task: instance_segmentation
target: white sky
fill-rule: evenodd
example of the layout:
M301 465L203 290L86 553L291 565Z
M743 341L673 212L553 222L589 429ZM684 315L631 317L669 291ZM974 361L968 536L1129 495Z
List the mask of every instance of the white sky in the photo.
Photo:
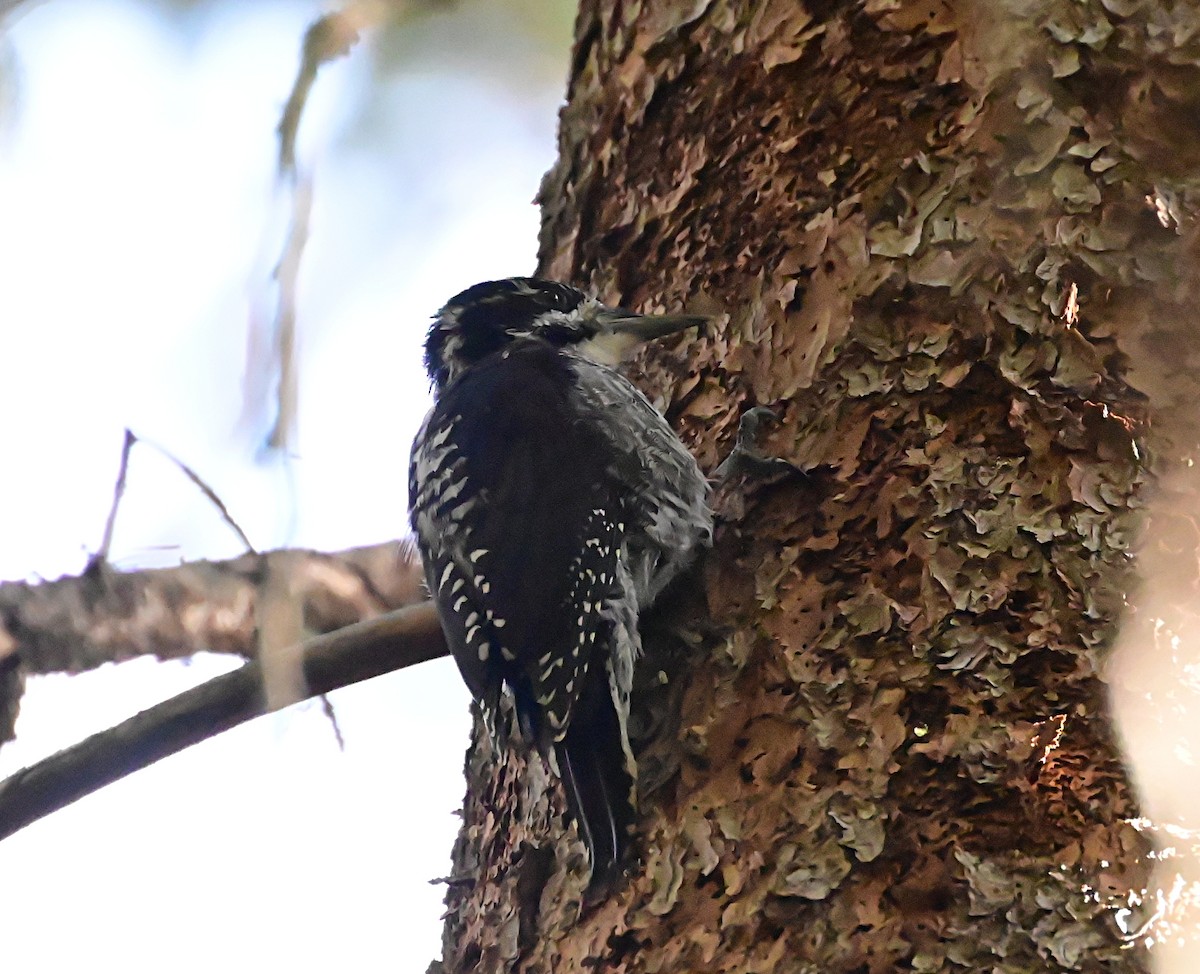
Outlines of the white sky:
M273 197L274 126L294 75L303 29L324 8L315 2L216 2L167 22L159 6L109 0L52 0L19 17L6 36L16 94L0 107L0 410L6 418L7 477L0 479L0 579L77 573L102 533L125 425L170 449L204 475L261 549L285 544L334 549L390 539L406 531L404 483L409 442L427 402L418 349L428 315L470 282L533 269L538 213L529 202L553 157L555 112L566 69L568 37L552 58L516 33L503 38L509 65L491 59L494 7L466 2L425 35L461 41L449 75L437 51L418 49L396 74L374 65L367 45L322 72L302 133L303 159L315 169L316 199L300 294L301 366L299 441L287 464L257 451L270 416L243 416L242 386L251 298L260 293L280 236L280 200ZM140 773L0 843L0 911L5 971L422 971L439 952L442 887L426 882L448 872L468 726L467 696L452 665L444 659L334 695L347 750L341 754L318 707L302 707L253 723ZM235 664L207 655L188 665L141 660L79 676L35 679L25 699L16 743L0 751L0 776ZM121 568L238 554L238 543L182 475L148 451L136 451L112 555Z

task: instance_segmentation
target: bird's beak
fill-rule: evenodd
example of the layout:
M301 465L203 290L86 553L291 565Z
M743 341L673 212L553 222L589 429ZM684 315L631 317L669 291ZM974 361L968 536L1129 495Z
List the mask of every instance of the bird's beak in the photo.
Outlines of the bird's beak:
M641 315L621 309L606 309L596 314L595 321L599 328L597 334L585 343L585 354L596 360L615 365L627 356L641 343L669 335L688 328L702 326L710 320L709 316L697 315Z
M665 336L687 328L702 326L710 320L708 316L698 315L642 315L619 309L606 309L597 315L597 322L601 327L601 331L630 336L635 342L643 342Z

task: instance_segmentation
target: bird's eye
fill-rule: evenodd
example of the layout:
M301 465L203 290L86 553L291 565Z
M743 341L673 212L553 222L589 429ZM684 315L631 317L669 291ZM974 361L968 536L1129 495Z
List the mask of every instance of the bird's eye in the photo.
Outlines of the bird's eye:
M537 334L544 340L555 345L563 345L582 340L585 336L577 324L553 323L542 327Z

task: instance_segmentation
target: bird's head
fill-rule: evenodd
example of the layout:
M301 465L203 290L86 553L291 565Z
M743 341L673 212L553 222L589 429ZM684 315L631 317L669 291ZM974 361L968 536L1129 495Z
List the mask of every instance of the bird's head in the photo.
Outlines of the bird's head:
M557 347L567 347L600 363L615 365L642 342L705 323L709 319L698 315L641 315L618 308L607 307L576 288L556 282L530 278L514 278L477 284L451 298L434 318L425 345L425 366L436 387L442 388L468 368L517 340L538 340Z

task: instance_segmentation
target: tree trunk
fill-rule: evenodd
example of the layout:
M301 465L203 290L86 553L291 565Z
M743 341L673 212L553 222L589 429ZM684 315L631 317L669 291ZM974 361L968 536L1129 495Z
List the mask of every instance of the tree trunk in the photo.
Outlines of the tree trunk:
M782 420L764 446L805 473L740 477L717 494L717 541L694 585L708 606L683 667L647 659L643 677L669 673L668 686L639 700L641 726L651 729L636 842L641 854L625 883L602 903L582 909L582 855L551 774L537 755L493 754L486 733L476 730L445 936L444 971L1140 971L1147 965L1129 895L1145 891L1147 842L1115 742L1101 673L1131 581L1129 561L1150 456L1168 469L1195 446L1178 404L1195 401L1188 307L1194 307L1196 120L1198 7L1117 0L1045 3L889 0L859 2L583 0L557 165L545 182L540 271L636 309L679 308L703 291L726 312L707 336L641 358L637 375L710 472L730 449L739 418L751 406L770 405Z

